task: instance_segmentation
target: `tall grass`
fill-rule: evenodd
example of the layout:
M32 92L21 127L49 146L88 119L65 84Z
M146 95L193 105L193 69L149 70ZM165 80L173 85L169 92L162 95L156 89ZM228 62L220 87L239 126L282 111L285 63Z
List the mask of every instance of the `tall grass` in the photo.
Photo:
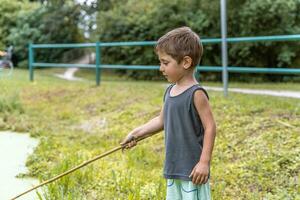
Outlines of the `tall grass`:
M58 79L44 70L41 74L36 70L36 82L32 83L28 81L27 72L16 70L13 78L0 83L6 87L5 94L0 93L1 105L0 119L6 119L0 125L0 129L17 129L23 131L28 131L31 135L40 139L39 145L27 162L29 169L29 174L41 180L46 180L118 145L121 140L130 130L152 118L159 113L162 103L162 97L167 83L160 82L108 81L103 81L100 87L95 87L94 80L79 82L70 82ZM213 199L273 199L300 199L299 193L300 151L299 143L300 139L300 103L298 99L230 93L229 98L224 98L222 93L209 91L210 101L217 124L217 136L211 164L211 184ZM132 199L136 200L149 199L164 199L165 195L166 182L162 177L162 171L164 156L164 149L163 132L142 142L136 147L123 153L117 152L43 188L43 192L39 193L40 199Z
M7 112L9 113L14 112L23 113L24 111L24 110L20 101L18 94L13 94L10 96L0 96L0 112L5 113L3 112Z

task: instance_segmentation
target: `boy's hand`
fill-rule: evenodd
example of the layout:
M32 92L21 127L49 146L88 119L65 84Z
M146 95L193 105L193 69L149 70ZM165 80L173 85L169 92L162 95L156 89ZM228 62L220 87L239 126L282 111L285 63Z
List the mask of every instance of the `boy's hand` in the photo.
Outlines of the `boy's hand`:
M136 146L137 142L136 140L136 136L135 136L131 133L129 133L126 137L126 138L119 144L123 146L124 144L123 151L125 147L125 149L127 149L131 148L135 146Z
M190 177L192 177L192 180L193 184L205 184L208 180L209 168L209 164L204 163L200 162L198 162L194 168L189 176Z

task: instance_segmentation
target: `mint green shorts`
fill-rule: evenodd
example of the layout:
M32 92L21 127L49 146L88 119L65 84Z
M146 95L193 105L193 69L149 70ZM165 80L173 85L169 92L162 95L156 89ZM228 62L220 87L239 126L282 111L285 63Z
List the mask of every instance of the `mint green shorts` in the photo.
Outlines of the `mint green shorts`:
M206 184L202 184L198 185L193 184L192 181L185 181L177 179L167 179L167 195L166 200L211 200L211 198L209 180L208 180Z

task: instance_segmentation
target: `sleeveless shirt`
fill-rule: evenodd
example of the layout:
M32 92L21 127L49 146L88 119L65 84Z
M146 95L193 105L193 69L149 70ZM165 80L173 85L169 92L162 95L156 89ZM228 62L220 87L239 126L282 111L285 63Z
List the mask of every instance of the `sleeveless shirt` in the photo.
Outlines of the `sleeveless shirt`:
M190 174L195 166L199 161L203 146L204 130L201 120L194 104L194 93L198 90L202 90L209 99L207 92L197 84L192 86L177 96L170 96L170 92L174 84L171 84L166 90L164 97L164 108L163 112L165 136L165 148L164 177L168 179L179 179L189 181L191 181Z

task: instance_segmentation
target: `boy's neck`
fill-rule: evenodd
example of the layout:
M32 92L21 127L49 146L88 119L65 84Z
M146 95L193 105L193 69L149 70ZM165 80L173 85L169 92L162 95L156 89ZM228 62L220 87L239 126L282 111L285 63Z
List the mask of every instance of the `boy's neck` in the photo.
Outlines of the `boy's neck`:
M178 80L175 84L180 87L192 86L193 85L198 84L198 82L195 77L194 75L194 71L193 71L189 73L188 73L183 76L182 77L182 78Z

